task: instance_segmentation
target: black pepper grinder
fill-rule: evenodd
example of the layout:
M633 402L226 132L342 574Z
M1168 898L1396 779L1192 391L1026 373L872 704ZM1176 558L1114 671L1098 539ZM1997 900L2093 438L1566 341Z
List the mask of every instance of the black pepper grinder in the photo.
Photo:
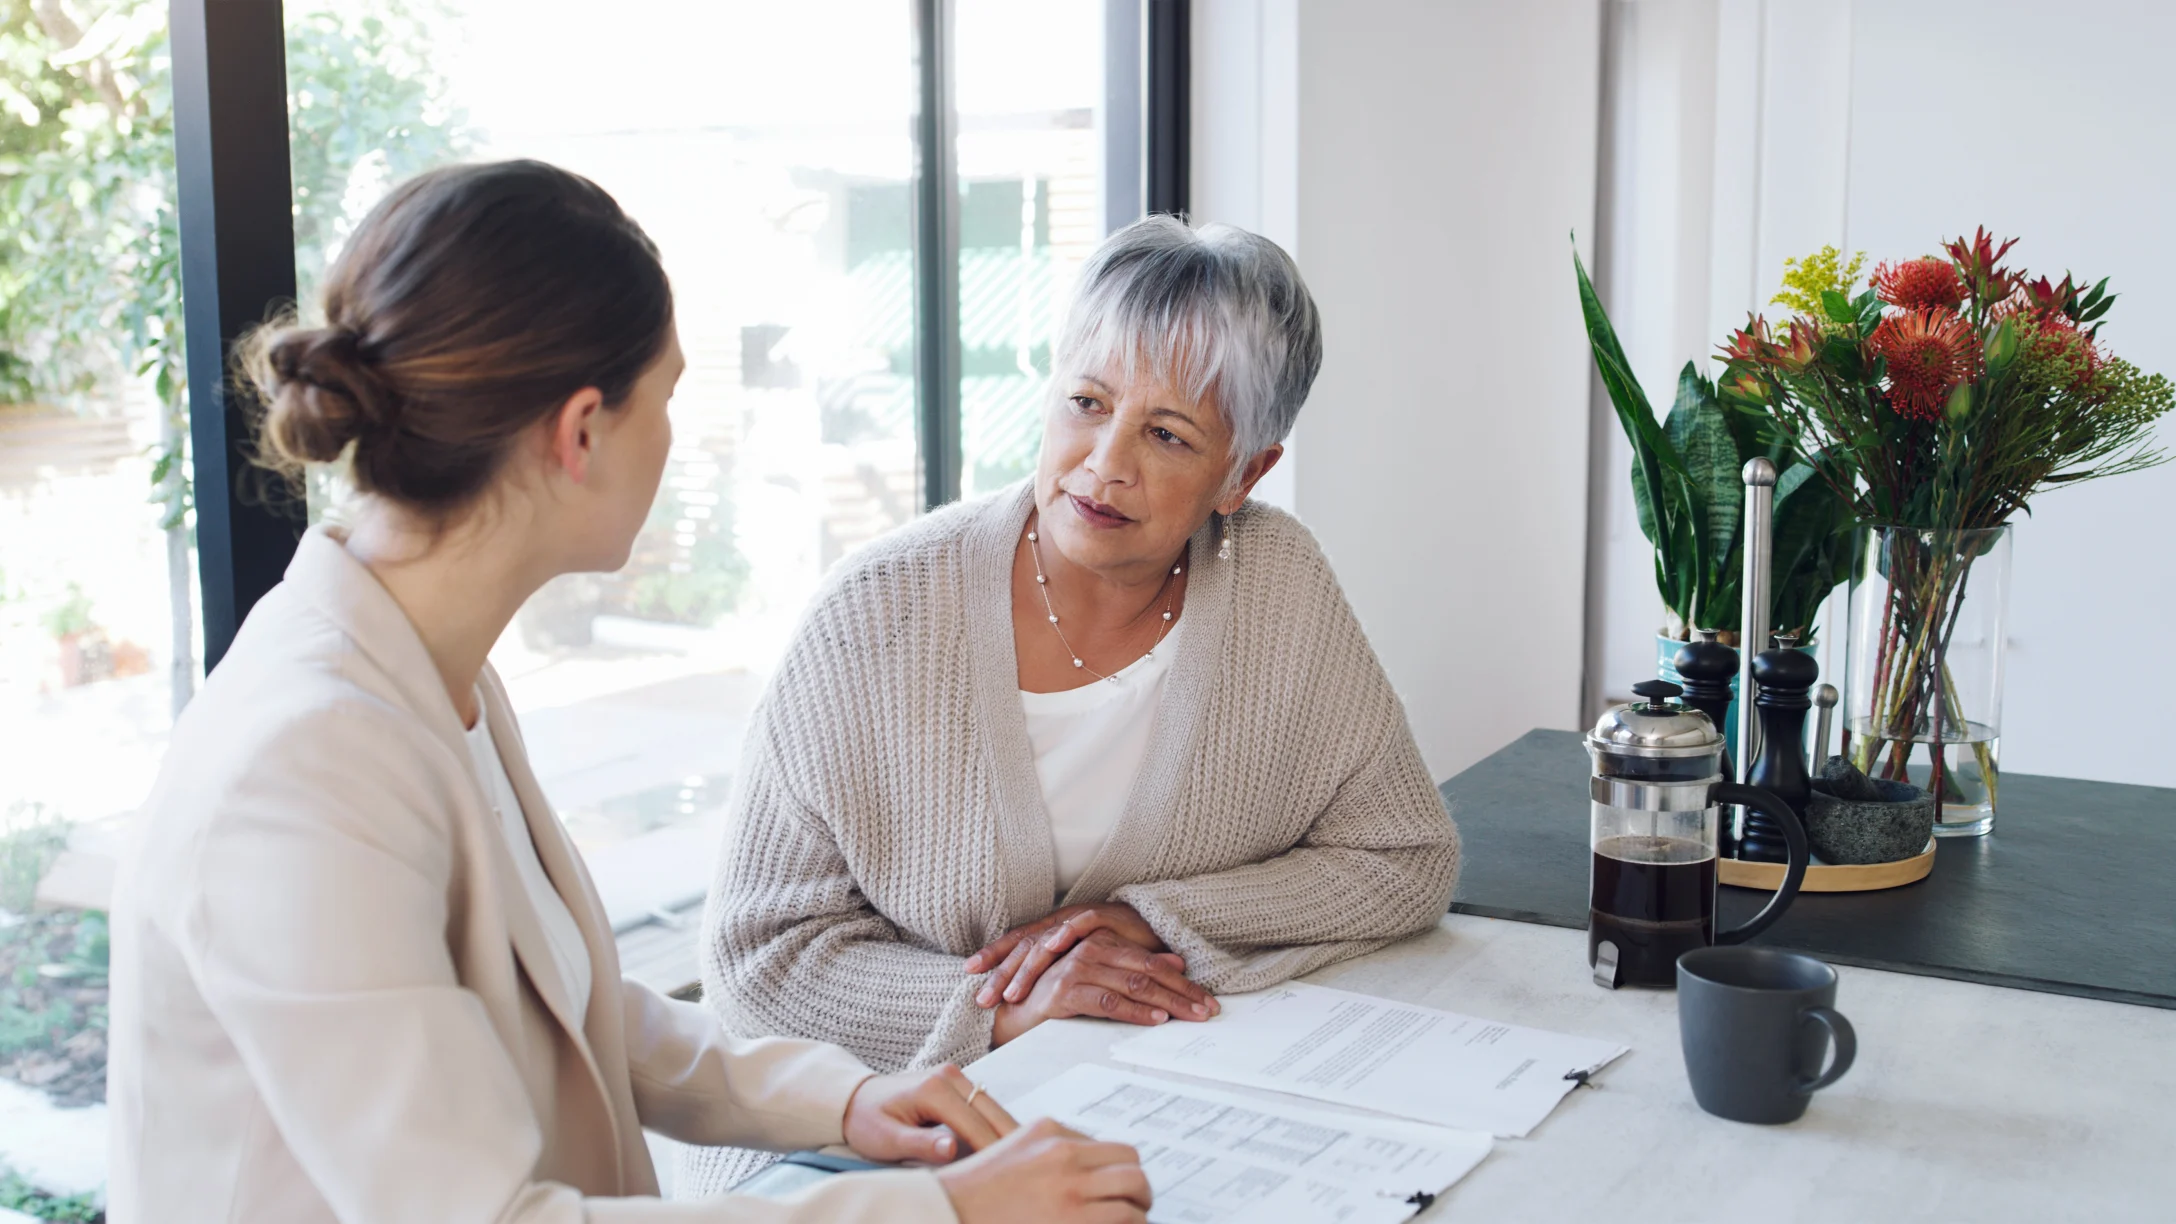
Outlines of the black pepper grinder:
M1755 657L1751 670L1758 692L1754 704L1761 727L1760 751L1747 773L1746 784L1766 791L1789 805L1802 821L1812 791L1805 761L1804 736L1806 714L1812 704L1807 693L1819 677L1819 666L1810 655L1791 648L1768 649ZM1785 833L1776 820L1749 808L1745 812L1737 857L1746 861L1783 862L1788 860Z
M1678 650L1672 664L1682 678L1683 704L1706 714L1726 743L1731 724L1728 720L1733 699L1733 686L1739 668L1737 651L1719 640L1718 630L1693 629L1693 639ZM1735 822L1725 814L1718 840L1719 853L1726 858L1737 858ZM1719 774L1725 782L1735 782L1739 778L1727 746L1719 755Z
M1672 663L1682 678L1682 703L1706 714L1719 733L1727 733L1729 711L1733 698L1732 686L1737 674L1739 661L1736 650L1720 641L1716 630L1695 629L1693 640L1680 647ZM1721 773L1725 781L1738 781L1737 774L1727 749L1721 759Z

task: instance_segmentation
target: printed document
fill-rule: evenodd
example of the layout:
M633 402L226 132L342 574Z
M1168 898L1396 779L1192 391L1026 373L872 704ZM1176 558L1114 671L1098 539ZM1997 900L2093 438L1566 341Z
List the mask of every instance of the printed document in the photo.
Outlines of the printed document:
M1262 1101L1092 1065L1079 1065L1011 1105L1020 1118L1049 1116L1094 1138L1136 1146L1154 1195L1150 1224L1385 1224L1408 1219L1480 1162L1493 1146L1490 1136L1381 1118L1360 1117Z
M1585 1077L1627 1051L1622 1045L1505 1024L1318 986L1294 983L1253 994L1220 998L1222 1013L1207 1022L1164 1025L1113 1045L1112 1058L1128 1064L1329 1101L1450 1127L1484 1130L1499 1137L1525 1137Z

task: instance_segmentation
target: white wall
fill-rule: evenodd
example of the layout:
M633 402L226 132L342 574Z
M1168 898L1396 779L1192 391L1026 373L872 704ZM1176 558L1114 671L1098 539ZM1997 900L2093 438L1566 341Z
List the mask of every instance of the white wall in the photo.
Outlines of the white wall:
M1423 753L1436 776L1448 776L1534 727L1577 725L1583 637L1588 371L1569 265L1572 230L1587 244L1594 220L1600 18L1595 0L1343 0L1298 3L1297 256L1324 313L1327 359L1303 419L1304 443L1296 468L1298 510L1321 540L1405 703ZM1196 26L1196 72L1205 52ZM1197 175L1205 155L1196 129Z
M2164 120L2176 107L2176 79L2160 61L2176 37L2176 6L2119 0L1894 0L1610 0L1613 28L1611 283L1605 288L1642 382L1660 400L1685 357L1699 356L1775 293L1783 259L1831 243L1880 258L1912 257L1977 224L2025 238L2014 254L2036 270L2110 275L2123 294L2103 338L2146 369L2176 373L2176 250L2160 234L2176 188L2176 140ZM2019 771L2166 785L2176 783L2176 759L2156 741L2158 698L2176 682L2176 661L2154 643L2176 592L2176 555L2156 530L2176 506L2176 470L2164 469L2045 496L2017 529L2003 763ZM1647 553L1622 485L1629 455L1615 438L1601 497L1609 499L1600 656L1609 691L1619 692L1650 666L1657 602ZM1826 637L1833 653L1842 639L1840 599ZM1706 233L1685 226L1706 194ZM2162 438L2176 449L2176 423L2164 423Z
M1592 271L1636 376L1659 413L1667 412L1679 370L1688 359L1704 360L1710 322L1707 309L1717 213L1715 196L1716 28L1714 0L1665 0L1655 3L1613 4L1609 12L1610 94L1605 104L1608 180L1601 184L1606 238ZM1597 445L1606 448L1591 495L1597 504L1591 527L1601 536L1590 554L1597 590L1585 715L1594 716L1602 703L1630 699L1630 685L1654 673L1655 637L1667 614L1653 582L1652 549L1639 530L1629 482L1631 451L1604 392L1593 392ZM1563 269L1557 280L1570 293L1571 273Z
M1764 311L1780 282L1783 259L1843 240L1848 162L1851 9L1847 0L1610 0L1609 181L1602 185L1610 233L1601 288L1635 371L1658 414L1667 413L1681 366L1692 359L1712 378L1716 344L1752 312ZM1638 527L1629 487L1630 449L1613 419L1605 430L1610 451L1593 496L1603 504L1596 526L1606 534L1594 560L1601 589L1591 705L1628 699L1630 685L1652 673L1664 608L1654 586L1652 551ZM1823 673L1842 673L1842 597L1821 624ZM1595 412L1612 411L1598 391Z
M2176 42L2176 6L2139 0L1916 0L1908 4L1862 4L1853 12L1848 229L1851 245L1898 256L1926 253L1937 239L1983 223L2001 235L2022 237L2011 258L2042 273L2112 276L2110 289L2122 293L2101 336L2111 349L2145 369L2176 375L2176 246L2167 237L2176 189L2176 80L2167 59ZM2176 550L2167 531L2176 510L2176 468L2164 468L2043 496L2016 529L2002 764L2019 771L2166 785L2176 784L2176 756L2165 744L2167 698L2176 685L2176 656L2167 645L2170 608L2176 607ZM2163 420L2162 445L2176 450L2176 421Z
M1578 725L1587 426L1594 423L1563 234L1611 233L1598 273L1641 381L1665 402L1686 358L1708 359L1717 340L1775 293L1783 258L1831 243L1896 259L1981 222L2026 239L2016 253L2037 269L2112 275L2123 296L2104 338L2145 369L2176 371L2176 252L2159 222L2176 193L2176 78L2158 60L2176 40L2176 6L2126 0L1619 0L1510 4L1369 0L1196 0L1194 211L1265 232L1295 252L1325 309L1329 356L1276 500L1296 508L1323 540L1407 704L1432 769L1448 775L1534 725ZM2018 529L2004 756L2010 769L2176 785L2176 758L2155 743L2157 696L2176 687L2176 665L2153 634L2176 601L2176 560L2160 529L2176 503L2176 468L2047 495ZM1603 421L1596 508L1593 679L1597 693L1620 693L1649 670L1661 609L1625 485L1629 457L1613 421ZM1611 178L1597 195L1598 111L1607 119ZM1832 601L1825 668L1840 670L1841 599ZM1612 46L1609 73L1598 70L1604 11Z

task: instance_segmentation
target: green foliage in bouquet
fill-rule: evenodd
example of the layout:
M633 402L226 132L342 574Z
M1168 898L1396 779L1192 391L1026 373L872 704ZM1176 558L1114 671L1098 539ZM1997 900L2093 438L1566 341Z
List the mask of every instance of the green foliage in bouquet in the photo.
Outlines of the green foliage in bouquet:
M1634 453L1631 480L1641 529L1654 548L1657 588L1673 617L1672 634L1682 637L1685 627L1721 630L1734 641L1742 616L1744 464L1754 457L1766 457L1779 468L1773 507L1774 542L1770 623L1777 632L1795 632L1810 643L1819 606L1850 571L1851 509L1812 463L1794 453L1790 439L1752 414L1730 410L1692 361L1681 371L1672 409L1660 422L1632 373L1613 327L1575 253L1575 271L1589 339L1598 370Z
M1722 345L1721 401L1784 439L1789 452L1812 465L1863 523L1965 532L2003 525L2046 489L2138 471L2167 460L2154 444L2155 423L2176 405L2176 387L2107 351L2098 336L2113 301L2105 279L2089 286L2066 275L2059 283L2002 265L2016 239L1997 244L1985 230L1944 244L1945 254L1880 265L1864 290L1852 297L1859 260L1839 273L1833 248L1795 264L1777 301L1798 313L1778 330L1756 316Z
M1998 242L1984 228L1942 244L1942 253L1881 265L1860 290L1861 256L1843 268L1833 247L1789 266L1778 302L1794 314L1779 330L1755 315L1723 345L1722 403L1784 443L1868 527L1895 528L1872 563L1887 586L1869 693L1851 695L1850 752L1859 768L1895 780L1905 780L1916 745L1927 744L1936 798L1971 794L1941 763L1944 742L1973 744L1988 805L1996 798L1996 762L1958 702L1947 656L1975 566L2003 527L2045 490L2142 470L2168 459L2155 444L2156 423L2176 406L2176 386L2107 351L2098 334L2113 301L2105 280L2037 277L2003 263L2017 239Z

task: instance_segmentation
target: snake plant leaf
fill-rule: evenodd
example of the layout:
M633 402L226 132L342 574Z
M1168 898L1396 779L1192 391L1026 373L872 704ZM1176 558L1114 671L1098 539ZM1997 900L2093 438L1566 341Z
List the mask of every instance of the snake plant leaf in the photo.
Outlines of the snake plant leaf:
M1681 480L1677 485L1680 509L1672 517L1667 538L1658 545L1658 556L1670 562L1668 584L1659 588L1667 605L1689 624L1690 617L1698 613L1704 584L1704 576L1698 563L1699 551L1698 522L1683 499L1689 496L1686 485Z
M1774 504L1779 509L1790 501L1797 491L1818 480L1817 468L1811 463L1793 463L1780 471L1777 478Z
M1696 365L1689 361L1680 374L1677 398L1664 427L1686 473L1689 516L1695 530L1696 583L1691 606L1683 612L1689 623L1704 627L1729 627L1720 621L1729 617L1718 605L1734 605L1739 584L1733 571L1743 516L1743 491L1738 443L1712 383L1700 376Z
M1775 505L1776 554L1772 580L1771 625L1806 628L1830 590L1848 575L1852 535L1849 511L1812 464L1790 462L1790 444L1759 405L1732 403L1689 362L1682 372L1668 420L1658 420L1575 251L1574 261L1585 324L1598 373L1633 451L1632 490L1642 532L1654 547L1656 590L1678 618L1704 628L1732 630L1740 628L1743 557L1743 464L1763 454L1782 469ZM1848 305L1863 312L1865 298Z
M1598 369L1620 420L1636 451L1651 451L1658 465L1682 474L1682 469L1644 393L1630 372L1630 363L1583 266L1575 252L1574 259L1585 323Z
M1597 370L1634 454L1630 480L1641 529L1656 550L1658 589L1667 605L1681 617L1686 615L1699 590L1699 540L1685 468L1675 448L1634 376L1612 325L1575 250L1574 263L1583 314Z
M1722 409L1729 426L1741 461L1757 456L1764 456L1781 468L1790 452L1790 441L1775 425L1765 405L1734 401L1727 387L1719 383L1715 387L1717 405Z
M1829 592L1849 575L1853 534L1851 510L1811 463L1800 462L1787 467L1778 477L1772 511L1773 540L1771 624L1778 630L1809 631Z
M1665 459L1643 443L1628 423L1626 429L1633 452L1630 481L1637 518L1643 536L1652 543L1658 543L1669 533L1667 524L1672 517L1669 504L1665 504L1661 516L1657 511L1657 490L1666 490L1674 481ZM1597 371L1609 371L1603 378L1615 404L1619 393L1608 375L1624 373L1611 359L1598 352L1596 356ZM1636 415L1648 413L1643 393L1629 411ZM1619 408L1620 423L1625 419L1627 409ZM1638 392L1637 383L1632 382L1632 390Z

